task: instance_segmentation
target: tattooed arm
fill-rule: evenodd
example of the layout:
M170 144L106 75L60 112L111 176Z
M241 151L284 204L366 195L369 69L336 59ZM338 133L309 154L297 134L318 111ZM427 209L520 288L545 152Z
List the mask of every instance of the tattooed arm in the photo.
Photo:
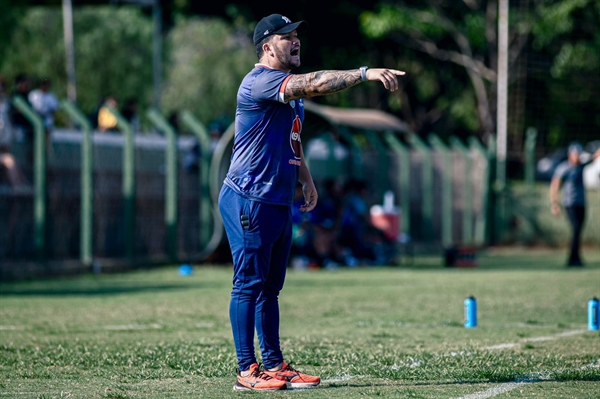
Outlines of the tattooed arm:
M320 71L298 75L292 75L286 86L285 93L285 101L331 94L347 89L362 82L361 71L357 69L341 71L331 70ZM397 75L404 75L405 72L392 69L368 69L366 75L368 81L381 81L386 89L393 91L397 90L398 86Z

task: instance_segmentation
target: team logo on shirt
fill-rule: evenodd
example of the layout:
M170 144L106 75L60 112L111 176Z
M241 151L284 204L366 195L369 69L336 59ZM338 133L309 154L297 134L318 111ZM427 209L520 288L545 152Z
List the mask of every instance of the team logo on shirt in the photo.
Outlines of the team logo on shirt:
M290 133L290 144L291 148L294 153L295 159L290 159L289 163L300 166L301 162L300 160L301 158L301 134L302 122L299 116L295 116L295 118L292 125L292 129Z

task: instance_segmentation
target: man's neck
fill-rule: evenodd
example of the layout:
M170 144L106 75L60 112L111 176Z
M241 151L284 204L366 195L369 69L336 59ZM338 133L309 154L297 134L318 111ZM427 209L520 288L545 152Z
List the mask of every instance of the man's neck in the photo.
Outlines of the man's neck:
M291 69L284 68L278 61L269 62L269 59L264 59L264 58L260 60L259 59L259 64L267 67L271 69L275 69L280 70L284 72L289 73L291 72Z

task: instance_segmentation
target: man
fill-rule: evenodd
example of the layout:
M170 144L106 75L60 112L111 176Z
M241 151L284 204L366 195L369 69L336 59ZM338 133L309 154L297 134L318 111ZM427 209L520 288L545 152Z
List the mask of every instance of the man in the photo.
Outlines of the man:
M9 115L10 109L10 99L6 91L6 80L4 76L0 75L0 182L1 184L5 173L9 183L14 186L25 185L27 182L16 161L12 152L13 134L12 127Z
M16 135L20 138L25 135L26 140L31 140L33 135L33 127L27 118L13 105L12 105L9 110L10 121L14 129L18 130ZM18 95L22 97L25 101L29 102L28 96L29 96L31 86L29 77L24 74L19 74L15 79L15 85L10 97L13 98Z
M583 181L583 171L584 167L600 156L600 148L595 152L589 161L582 163L580 157L582 150L582 146L578 143L571 143L568 148L568 156L567 160L558 166L551 181L550 188L551 211L554 216L560 215L561 211L558 198L562 188L562 204L568 216L572 231L570 250L570 254L567 262L567 266L583 266L579 251L581 234L585 218L585 189Z
M38 88L29 93L28 98L33 108L42 118L47 133L50 133L54 129L55 113L59 108L59 102L55 94L51 90L51 84L49 79L43 79Z
M291 208L297 183L301 183L305 202L300 208L301 213L314 210L318 196L312 177L305 163L300 137L304 111L303 98L332 94L356 85L366 80L381 81L387 90L393 91L398 89L397 76L405 72L388 69L359 69L343 71L321 71L299 75L289 74L293 68L300 66L300 41L296 33L305 27L305 21L294 22L279 14L273 14L260 20L254 32L254 41L259 61L243 80L238 91L234 143L231 164L219 197L219 205L233 257L234 271L230 308L230 316L239 369L234 390L271 390L317 386L321 379L294 370L285 362L280 348L278 295L284 283L292 236ZM256 329L262 355L263 369L257 363L254 350L254 328Z

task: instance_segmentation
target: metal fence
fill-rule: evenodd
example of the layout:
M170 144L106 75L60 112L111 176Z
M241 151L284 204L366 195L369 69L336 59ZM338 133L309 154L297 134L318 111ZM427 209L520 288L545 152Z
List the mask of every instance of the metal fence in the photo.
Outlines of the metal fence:
M33 182L31 189L20 190L0 185L0 278L13 278L33 275L62 273L70 267L79 271L116 265L126 268L156 263L197 262L205 260L224 240L221 222L215 209L216 197L229 163L233 138L233 125L223 135L213 153L210 149L208 135L203 125L188 112L180 114L181 123L194 135L179 135L157 110L149 110L147 115L158 133L134 135L124 119L114 110L120 132L116 134L92 132L90 124L72 103L64 102L63 107L73 122L74 129L56 129L46 140L43 129L26 102L14 102L33 122L35 132L33 162L29 162L25 143L14 143L12 151ZM446 144L433 134L425 141L412 134L335 126L340 136L334 140L325 129L316 129L302 138L306 144L321 138L328 150L325 157L306 157L318 185L328 178L343 180L354 178L366 180L369 188L367 201L371 204L381 203L385 192L393 192L401 212L401 228L404 238L410 238L411 242L441 249L460 244L484 246L490 238L491 182L494 149L485 147L474 138L464 143L454 137ZM190 170L182 167L185 158L198 143L201 149L197 167ZM347 156L341 158L335 155L336 147L344 146Z
M488 217L490 201L491 152L476 140L470 140L468 144L453 137L447 146L435 135L430 136L427 143L413 135L398 135L391 132L371 132L366 133L363 148L356 146L350 150L358 156L349 156L342 161L329 159L314 160L308 159L311 169L318 179L335 178L347 179L351 177L367 181L369 204L382 203L385 192L391 190L401 211L401 232L414 243L440 249L455 245L483 245L489 241ZM345 136L357 137L362 133L346 131ZM333 154L335 142L329 141L330 149L329 154ZM332 169L334 173L325 173Z

